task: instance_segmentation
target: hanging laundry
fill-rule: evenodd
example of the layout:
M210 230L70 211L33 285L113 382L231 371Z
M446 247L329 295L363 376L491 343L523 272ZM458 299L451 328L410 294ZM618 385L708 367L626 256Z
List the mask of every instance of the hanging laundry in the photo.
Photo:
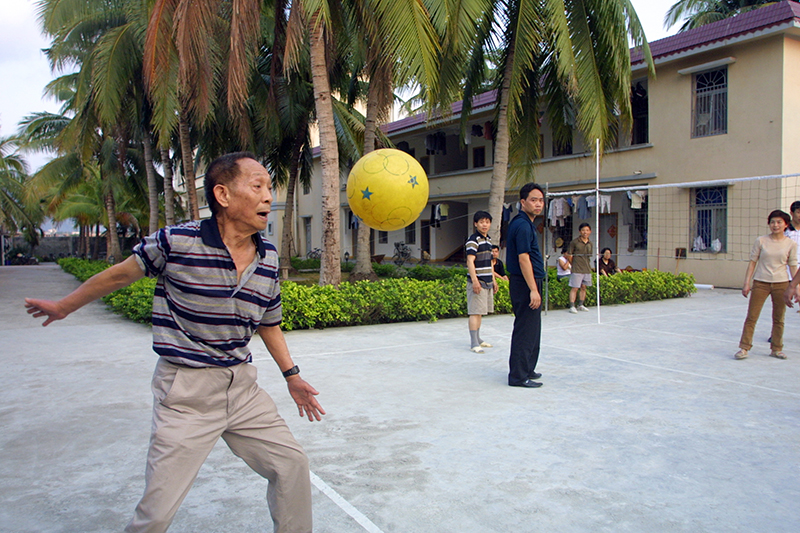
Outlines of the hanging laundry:
M588 219L591 215L590 211L587 204L587 198L583 196L577 196L577 200L574 200L576 206L575 210L579 218L584 219Z
M439 204L441 219L444 220L448 217L449 213L449 204L443 203L444 204Z
M705 250L706 246L701 236L697 236L693 243L692 251L700 252Z
M551 199L548 211L548 218L551 226L555 227L558 226L564 227L566 218L570 213L570 208L565 198L561 197Z
M599 207L600 213L611 213L611 195L599 195L599 199L600 203Z
M485 139L489 140L493 140L492 123L491 121L488 121L484 123L483 130L483 135Z
M430 226L433 227L440 227L440 221L438 217L438 215L437 204L431 204L430 221Z
M512 209L512 204L508 203L504 203L503 205L502 214L502 221L504 222L508 222L511 220L513 212Z
M642 209L642 204L646 201L647 191L645 190L637 190L630 193L631 204L631 208L636 209Z

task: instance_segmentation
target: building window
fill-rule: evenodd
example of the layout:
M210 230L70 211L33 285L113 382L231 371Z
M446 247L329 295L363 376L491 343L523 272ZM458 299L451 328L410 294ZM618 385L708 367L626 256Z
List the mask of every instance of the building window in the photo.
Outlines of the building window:
M552 148L553 152L553 157L569 155L573 154L573 150L572 143L571 139L563 143L558 142L554 140Z
M692 238L691 249L695 252L725 252L727 237L727 187L711 187L693 189L691 210L692 218L691 224Z
M630 228L629 241L629 247L635 250L647 250L648 216L648 205L645 201L639 209L633 209L634 217L634 221Z
M694 80L693 137L702 137L727 133L727 67L695 74Z
M405 244L416 244L416 225L417 224L413 223L405 228Z
M378 233L378 243L381 244L387 244L388 242L388 232L379 230Z
M269 221L267 227L267 235L272 236L274 232L273 223L274 222Z
M559 252L573 240L573 215L569 215L564 218L564 225L555 227L553 243L554 251Z
M631 95L631 99L632 117L633 121L631 135L631 145L647 144L649 141L649 134L648 130L649 126L649 106L647 88L647 80L643 80L635 83L632 88Z
M485 166L485 147L474 147L473 150L473 168L480 168Z

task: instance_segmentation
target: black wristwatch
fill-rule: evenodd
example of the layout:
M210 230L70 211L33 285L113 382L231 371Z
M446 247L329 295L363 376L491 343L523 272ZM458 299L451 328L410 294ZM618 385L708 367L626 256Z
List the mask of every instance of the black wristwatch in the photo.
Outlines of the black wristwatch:
M287 378L293 375L299 374L300 370L298 366L296 365L286 371L282 372L284 378Z

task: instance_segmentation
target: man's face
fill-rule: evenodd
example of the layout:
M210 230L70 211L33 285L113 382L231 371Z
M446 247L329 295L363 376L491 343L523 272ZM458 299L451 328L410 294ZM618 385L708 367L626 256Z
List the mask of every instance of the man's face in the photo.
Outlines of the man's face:
M239 172L238 177L226 186L227 192L227 205L223 205L225 217L245 226L254 232L265 230L273 199L271 178L268 172L260 163L248 158L238 160L237 165Z
M792 225L797 229L800 224L800 209L796 209L798 210L792 211Z
M521 208L529 217L534 217L540 215L544 208L544 197L543 192L537 189L532 189L526 198L520 200Z
M496 259L499 257L499 249L497 248L492 248L492 257Z
M483 218L478 221L474 223L476 229L479 233L483 235L487 235L491 225L491 220L487 218Z
M585 240L588 239L591 234L591 228L587 226L580 229L580 234L581 238Z

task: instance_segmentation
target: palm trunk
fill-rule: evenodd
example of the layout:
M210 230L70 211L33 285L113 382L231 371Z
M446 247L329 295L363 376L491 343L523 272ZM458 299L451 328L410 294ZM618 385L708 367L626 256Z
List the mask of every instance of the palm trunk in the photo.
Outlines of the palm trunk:
M187 192L190 217L191 220L199 220L199 209L197 201L197 194L195 182L195 172L193 160L193 153L191 145L189 124L185 109L181 113L179 119L179 133L182 157L183 174Z
M99 260L99 252L100 244L99 246L100 232L100 223L98 222L95 227L95 234L94 236L92 250L91 254L92 260Z
M159 224L159 208L158 187L155 169L153 163L153 153L152 140L149 131L144 130L144 138L142 142L147 180L149 209L149 221L148 234L151 234L158 230Z
M321 266L319 284L338 286L341 280L340 221L339 205L340 193L338 150L326 59L323 27L315 13L311 20L311 43L310 50L312 78L320 140L322 175L322 224L323 232Z
M356 261L354 268L350 276L350 281L371 280L379 279L372 266L370 250L370 228L363 221L359 221L357 234ZM363 156L375 150L376 129L377 125L378 103L378 83L370 83L368 88L365 124Z
M493 242L499 244L500 240L500 231L502 216L502 209L505 197L509 155L508 104L511 72L513 67L514 55L514 43L512 42L508 54L503 81L500 91L500 105L495 136L493 171L490 187L488 206L488 210L494 222L490 231L490 237Z
M284 211L281 244L280 266L289 268L292 271L291 262L291 256L293 248L294 205L296 186L299 173L299 160L304 138L298 136L293 147L289 172L289 177L287 185L286 206Z
M162 148L160 151L162 164L164 171L164 179L165 215L165 221L167 226L175 224L174 194L173 181L173 172L172 161L169 155L169 150Z
M116 232L117 223L116 219L115 204L113 193L109 191L106 195L105 199L105 203L108 220L107 232L108 238L107 261L113 264L121 260L122 254L119 239Z
M79 229L79 238L78 243L77 256L80 257L84 254L85 246L86 227L84 224L80 224Z

